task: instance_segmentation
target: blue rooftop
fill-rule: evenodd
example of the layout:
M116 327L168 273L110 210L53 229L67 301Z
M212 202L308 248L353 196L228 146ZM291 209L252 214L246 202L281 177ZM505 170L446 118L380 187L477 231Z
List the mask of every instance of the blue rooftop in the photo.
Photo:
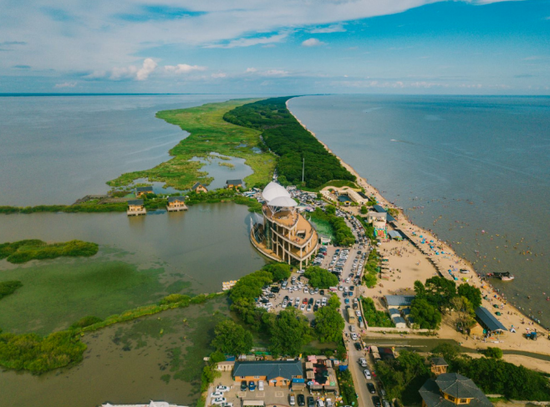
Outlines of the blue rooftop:
M492 332L501 330L508 331L501 322L497 320L495 316L491 312L485 308L480 306L475 311L476 315L480 322L487 330Z

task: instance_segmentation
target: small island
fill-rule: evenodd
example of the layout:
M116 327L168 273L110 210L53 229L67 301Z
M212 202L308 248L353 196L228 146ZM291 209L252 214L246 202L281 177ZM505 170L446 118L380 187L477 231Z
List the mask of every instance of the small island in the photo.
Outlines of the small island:
M0 244L0 260L5 258L8 262L16 264L25 263L31 260L53 259L60 257L90 257L94 255L98 252L99 248L96 243L86 242L78 240L74 240L63 243L57 243L49 244L41 240L34 239L11 242Z

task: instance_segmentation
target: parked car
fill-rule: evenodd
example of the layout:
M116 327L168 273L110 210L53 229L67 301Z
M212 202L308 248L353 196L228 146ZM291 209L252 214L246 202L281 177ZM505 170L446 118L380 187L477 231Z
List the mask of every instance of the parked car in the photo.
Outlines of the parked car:
M367 385L368 391L372 394L376 394L376 390L374 384L370 382L368 382Z
M254 392L256 387L254 381L249 381L248 386L249 391L253 392L253 390Z
M211 393L211 397L214 398L223 397L223 393L218 391Z
M305 406L305 396L302 394L298 394L297 398L298 404L298 406Z
M259 380L258 383L258 390L260 391L264 391L264 382L261 380Z
M355 342L354 345L357 351L358 349L358 351L361 350L361 344L359 342Z
M221 393L229 391L230 389L228 386L218 385L215 389L216 392L223 392Z
M376 396L372 396L372 400L375 407L381 407L381 401L380 397Z
M361 358L358 360L358 364L359 363L361 367L366 368L368 367L367 362L365 358Z
M296 402L296 398L294 394L292 392L289 396L289 402L290 406L295 406Z
M363 373L364 373L364 375L367 380L371 380L372 379L371 372L367 369L365 369Z
M315 407L315 401L314 397L309 396L308 398L307 396L307 407Z
M352 340L357 341L358 339L358 337L356 333L352 333L351 336L352 336Z
M247 381L243 380L241 383L241 391L246 391L248 387Z
M227 402L226 398L224 397L217 397L219 398L215 398L212 400L212 404L215 404L220 405Z

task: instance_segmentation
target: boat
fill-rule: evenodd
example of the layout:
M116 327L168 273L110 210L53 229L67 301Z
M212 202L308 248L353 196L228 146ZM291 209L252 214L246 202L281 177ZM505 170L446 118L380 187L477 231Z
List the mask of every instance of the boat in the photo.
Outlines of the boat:
M493 273L488 273L487 276L492 277L498 278L502 281L512 281L516 277L509 272L495 272Z

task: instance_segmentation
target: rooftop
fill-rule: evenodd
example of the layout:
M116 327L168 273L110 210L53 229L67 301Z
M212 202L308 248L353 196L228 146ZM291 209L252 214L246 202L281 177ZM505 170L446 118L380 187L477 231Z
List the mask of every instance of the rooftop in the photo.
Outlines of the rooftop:
M248 376L266 376L267 380L276 379L274 378L281 377L290 380L294 377L299 376L303 376L303 370L301 361L264 361L242 362L236 362L234 367L233 376L237 376L241 377Z
M175 196L173 197L168 197L168 202L182 202L184 201L184 197L179 196Z
M232 180L227 180L226 183L228 185L242 185L243 183L241 179L234 179Z
M458 399L471 399L468 407L492 407L492 405L485 395L475 384L472 380L456 373L448 373L439 375L436 380L428 379L419 391L421 396L428 407L457 407L454 403L446 399L442 396L441 391Z
M504 331L508 331L501 322L497 320L495 316L491 312L485 308L480 306L475 311L477 317L481 323L487 330L492 331L497 331L501 330Z
M410 306L415 297L416 296L409 295L411 296L405 295L386 295L385 297L386 303L390 306Z
M146 192L151 191L151 192L153 191L153 187L151 186L146 186L142 187L137 187L136 190L138 192Z
M137 199L133 200L130 200L128 201L128 205L136 205L143 206L144 202L142 199Z

